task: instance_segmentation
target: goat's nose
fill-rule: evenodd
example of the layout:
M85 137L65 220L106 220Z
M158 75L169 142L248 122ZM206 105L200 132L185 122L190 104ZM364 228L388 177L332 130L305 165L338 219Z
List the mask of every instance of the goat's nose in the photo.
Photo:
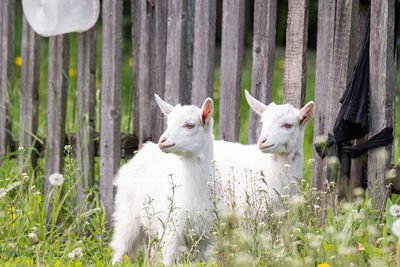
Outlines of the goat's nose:
M260 146L264 145L268 140L267 138L261 138L263 139L259 139L258 144Z
M161 137L159 141L159 145L162 145L164 143L166 143L164 142L168 139L165 137Z

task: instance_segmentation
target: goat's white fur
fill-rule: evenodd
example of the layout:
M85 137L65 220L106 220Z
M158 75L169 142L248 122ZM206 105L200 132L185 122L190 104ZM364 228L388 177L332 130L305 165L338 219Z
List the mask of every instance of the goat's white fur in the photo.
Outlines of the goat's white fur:
M299 190L298 179L302 177L304 132L307 122L312 118L314 103L311 101L300 110L294 108L291 104L278 105L272 102L268 106L253 98L246 90L245 92L247 101L253 110L262 117L262 128L259 140L257 145L245 145L222 141L215 141L214 146L214 158L216 162L216 176L221 182L226 195L226 187L234 187L234 199L239 207L243 207L246 200L246 192L250 195L256 190L265 190L275 206L279 200L277 194L296 194ZM260 178L264 176L267 186ZM288 186L290 192L285 192L286 186Z
M114 225L114 233L111 245L114 251L113 263L123 261L126 253L131 259L135 258L138 247L145 236L154 235L163 236L162 256L164 265L172 265L179 255L180 250L184 243L185 223L188 216L197 228L198 234L207 233L208 226L211 216L212 205L208 184L211 180L213 152L213 101L209 98L205 101L201 109L195 106L184 106L178 105L174 107L166 103L156 95L156 101L164 114L168 115L168 127L160 138L159 145L147 142L133 158L119 170L114 181L117 191L115 202ZM171 177L176 185L173 201L175 208L173 212L169 213L169 206L172 202L167 198L172 196ZM172 215L173 226L163 227L161 222L166 222L168 213ZM151 206L153 217L146 213L145 208L149 199L152 199Z

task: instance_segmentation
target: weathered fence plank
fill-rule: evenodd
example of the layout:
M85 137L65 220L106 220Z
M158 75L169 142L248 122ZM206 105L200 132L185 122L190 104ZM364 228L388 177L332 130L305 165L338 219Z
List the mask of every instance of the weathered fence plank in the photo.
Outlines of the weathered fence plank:
M331 61L333 54L332 48L333 44L334 21L334 16L335 4L330 1L321 1L318 6L318 18L316 64L316 76L315 99L316 104L314 114L314 139L315 141L318 137L327 133L329 129L328 124L326 121L327 117L326 107L328 100L328 93L329 95L328 84L331 65ZM315 162L313 165L312 186L319 189L319 190L324 189L326 176L326 159L321 159L314 149L314 156Z
M191 80L192 62L190 62L192 51L189 50L192 46L189 33L190 31L192 17L190 17L191 13L190 8L193 8L193 0L186 1L184 0L178 0L174 1L170 1L168 5L168 16L167 39L166 58L165 81L165 89L164 98L168 103L175 104L179 103L188 104L191 98Z
M120 134L121 112L120 108L121 96L121 71L122 49L122 1L104 0L102 3L102 74L101 105L100 158L100 194L101 200L105 208L108 227L111 227L111 219L113 208L113 178L120 165Z
M33 31L33 30L29 25L25 17L23 15L22 41L21 54L22 58L21 75L20 113L20 135L19 146L27 149L32 147L34 140L36 137L38 126L39 91L40 69L40 47L41 37ZM35 167L38 154L33 148L30 155L31 165ZM20 166L23 166L26 159L21 153L19 157Z
M340 0L335 3L327 1L319 2L318 17L317 63L315 96L316 106L314 128L314 141L321 135L326 135L333 130L333 126L340 106L339 100L345 90L355 57L350 54L352 39L357 37L351 35L351 29L356 26L351 22L355 11L354 7L356 0ZM315 151L314 155L315 161L313 169L313 175L312 182L313 186L319 189L323 189L325 180L328 175L326 167L326 161L321 159ZM347 173L348 170L342 170L342 173ZM349 166L343 166L345 169Z
M78 74L77 81L77 93L78 115L76 154L77 166L77 191L76 195L77 203L80 203L84 198L86 193L93 183L94 175L94 145L95 123L95 100L96 90L95 86L96 78L96 29L95 27L90 30L79 34L78 49L78 63L77 70Z
M219 122L219 139L229 141L237 141L239 137L240 117L241 93L242 67L243 62L244 44L245 0L223 0L223 7L222 31L221 58L221 76L220 99Z
M47 193L51 186L47 178L54 173L62 173L63 167L64 142L67 99L68 87L68 80L70 53L70 38L68 34L49 38L49 50L48 73L48 85L47 108L47 140L45 178L45 193Z
M132 47L132 94L133 100L132 98L133 110L133 134L138 137L139 136L140 118L140 111L139 107L140 103L139 88L139 70L140 48L139 50L140 44L140 22L141 18L140 13L140 0L131 0L131 19L132 27L131 25Z
M0 165L1 163L1 158L6 154L11 138L11 121L9 117L10 115L7 107L10 101L8 92L13 89L13 75L14 53L14 32L15 10L15 5L16 1L12 0L2 0L0 8L0 56L0 67L1 65L0 74Z
M154 93L158 94L162 97L164 96L165 78L165 66L167 23L167 1L155 1L139 0L140 10L140 39L139 67L140 71L138 76L139 80L139 114L140 118L139 127L139 147L146 141L149 140L157 141L163 130L163 117L154 100Z
M255 0L254 5L254 23L253 46L252 86L251 91L252 95L263 103L267 104L272 101L275 52L276 24L277 4L277 0ZM253 110L250 110L249 133L249 144L255 144L261 131L260 116L256 114Z
M369 4L368 2L356 1L354 6L355 10L354 23L355 27L352 27L352 33L355 37L351 46L350 56L351 54L355 59L360 48L366 25L365 21L368 14ZM367 153L355 159L351 159L349 179L350 189L351 192L354 192L354 189L362 186L364 178L367 181L368 165L368 153ZM367 140L367 137L363 137L354 141L354 145L357 145L363 143Z
M285 103L289 103L298 108L301 108L304 104L306 85L306 56L308 33L308 26L309 0L288 0L288 10L286 34L285 62L283 84L284 82L284 92L283 99Z
M371 0L371 20L370 43L370 121L370 137L376 134L385 127L394 126L395 77L396 69L394 49L394 19L395 1L391 0L385 1ZM385 202L386 192L385 182L386 172L390 166L393 158L393 144L388 146L369 150L368 160L368 189L371 195L374 199L375 208L378 209L382 208Z
M205 0L203 1L196 1L195 12L194 39L193 64L193 69L192 92L191 103L200 106L207 97L213 97L214 66L215 44L216 20L216 0Z

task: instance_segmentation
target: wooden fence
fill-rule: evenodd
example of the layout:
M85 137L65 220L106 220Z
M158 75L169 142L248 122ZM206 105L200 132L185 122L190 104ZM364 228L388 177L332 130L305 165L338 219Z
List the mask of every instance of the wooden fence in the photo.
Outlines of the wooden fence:
M163 129L164 121L153 99L153 94L157 93L170 103L193 103L199 105L206 96L212 96L214 74L217 0L131 0L133 83L133 119L134 129L127 142L121 142L120 124L121 110L122 10L124 1L102 0L102 25L79 35L79 47L77 79L78 121L75 148L79 171L77 199L81 199L85 190L93 184L95 155L100 155L100 195L107 212L108 222L112 213L113 199L112 179L119 167L121 154L121 145L128 144L130 152L147 140L157 141ZM345 89L360 43L363 22L369 5L369 1L353 0L338 0L334 1L319 1L318 14L317 67L316 73L314 137L325 134L332 130L339 106L339 99ZM18 146L29 147L34 143L38 125L38 98L41 37L34 33L24 18L15 18L16 0L1 0L0 5L1 18L0 23L0 157L10 151L12 144L11 127L18 127L10 121L8 106L8 93L13 87L14 25L16 20L23 20L20 116L20 134ZM222 0L222 26L219 127L219 138L230 141L237 141L239 136L241 82L244 53L245 19L245 0ZM393 54L393 40L394 0L371 0L371 66L371 136L383 128L394 124L395 65ZM45 151L46 162L45 177L55 172L63 172L63 150L66 138L65 127L68 80L65 74L69 71L70 52L69 34L49 38L48 69L47 133ZM306 80L306 59L309 0L288 0L284 78L284 102L290 103L299 108L304 104ZM277 0L254 0L254 15L252 83L251 92L258 99L268 104L272 99L276 26ZM370 150L368 157L368 186L378 208L383 204L385 193L385 173L392 161L393 146ZM100 133L95 133L95 82L96 60L101 60L102 64ZM322 191L327 173L326 161L315 155L312 184ZM249 143L255 143L260 131L258 117L251 111L250 118ZM96 32L100 28L102 32L102 58L96 58ZM382 149L388 151L390 156L383 159L377 157ZM360 162L354 161L352 168L360 167ZM32 154L32 163L36 164L36 155ZM45 182L45 191L50 186Z

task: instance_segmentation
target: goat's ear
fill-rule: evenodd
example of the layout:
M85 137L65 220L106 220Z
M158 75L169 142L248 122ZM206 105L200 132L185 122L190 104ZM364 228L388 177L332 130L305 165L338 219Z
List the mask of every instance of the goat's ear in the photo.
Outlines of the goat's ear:
M309 121L311 120L313 116L314 102L312 101L310 101L300 110L298 115L297 116L297 117L299 121L300 125L304 125Z
M211 98L207 98L204 102L201 108L201 119L203 124L206 125L211 119L213 115L213 101Z
M258 115L262 116L262 115L267 108L267 105L264 104L259 101L250 95L250 94L246 89L245 91L245 95L247 102L250 106Z
M155 95L154 94L155 98L155 99L158 105L163 113L168 116L172 111L174 108L173 106L169 104L164 101L156 94Z

